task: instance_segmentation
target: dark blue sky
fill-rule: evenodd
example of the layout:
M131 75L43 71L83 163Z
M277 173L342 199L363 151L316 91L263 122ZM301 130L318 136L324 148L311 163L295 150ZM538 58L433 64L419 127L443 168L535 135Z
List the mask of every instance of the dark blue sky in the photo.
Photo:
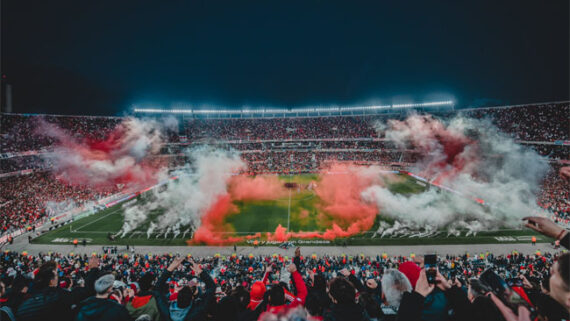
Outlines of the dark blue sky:
M233 107L263 105L293 107L314 104L325 105L338 104L349 105L411 100L418 101L452 97L461 105L489 103L520 103L569 99L569 1L323 1L185 1L181 0L145 1L51 1L3 0L2 5L2 72L13 86L14 111L73 114L119 114L134 104L156 103L167 107L176 102L194 105L208 104Z

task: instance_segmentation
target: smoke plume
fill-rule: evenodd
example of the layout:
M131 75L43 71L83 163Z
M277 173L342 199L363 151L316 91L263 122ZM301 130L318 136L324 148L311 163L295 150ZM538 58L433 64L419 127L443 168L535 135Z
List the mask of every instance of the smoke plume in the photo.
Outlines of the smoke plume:
M413 148L420 152L421 156L413 171L429 179L434 184L452 188L455 192L442 191L433 187L428 191L420 194L406 195L396 194L381 186L373 186L361 193L365 200L376 201L383 215L391 217L398 222L398 230L382 225L378 232L382 234L391 234L399 230L406 229L410 231L433 231L445 227L451 233L456 233L457 229L468 229L474 232L485 229L519 226L520 218L540 210L536 205L535 196L541 180L549 169L546 160L531 149L515 143L513 139L502 133L488 121L456 117L447 122L443 122L430 116L413 115L403 121L389 120L385 137L401 148Z
M53 164L52 170L56 176L70 184L91 186L96 188L119 184L137 187L146 186L156 183L164 174L163 169L149 163L148 157L158 152L163 141L163 133L164 125L156 121L127 118L116 126L103 140L98 140L85 138L77 139L70 133L50 123L41 122L37 132L50 137L55 140L53 153L46 154L47 160Z
M175 181L169 182L165 190L161 192L154 190L155 195L147 203L129 208L125 211L125 222L121 232L125 235L145 222L152 210L163 207L164 211L149 228L148 235L154 232L164 233L165 238L171 233L179 233L184 226L196 231L195 236L203 238L206 230L211 231L221 223L220 218L227 213L231 212L232 205L227 194L227 184L234 173L246 167L236 152L218 150L205 146L190 149L186 152L190 159L190 163L176 174L180 177Z

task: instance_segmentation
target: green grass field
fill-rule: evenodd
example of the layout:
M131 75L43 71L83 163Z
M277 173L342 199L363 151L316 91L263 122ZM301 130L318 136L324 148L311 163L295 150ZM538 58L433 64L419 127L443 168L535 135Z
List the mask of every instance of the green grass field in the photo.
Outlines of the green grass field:
M232 227L236 235L250 235L257 232L274 232L279 224L293 232L304 231L322 231L333 222L326 222L326 216L319 215L318 207L320 200L311 189L289 189L289 195L280 199L259 201L234 201L240 213L227 216L225 223ZM81 240L85 239L89 244L110 245L186 245L191 233L181 233L175 237L171 234L166 237L159 234L152 234L148 237L146 231L150 222L162 215L163 209L158 209L148 214L150 219L134 231L121 238L117 238L113 241L108 241L108 233L114 234L120 231L123 223L124 204L119 204L87 217L75 221L58 229L46 233L34 239L32 243L51 244L69 244L75 239ZM338 239L330 242L331 245L346 243L350 245L397 245L507 243L528 242L532 233L528 230L503 230L479 233L475 236L449 236L444 232L428 237L391 237L381 238L372 236L382 218L378 216L374 225L370 231L345 239ZM394 181L389 183L388 187L393 192L404 194L419 193L427 189L408 176L400 176ZM284 182L293 182L303 186L318 179L317 175L309 174L305 175L285 176L278 177ZM145 196L139 196L135 201L131 201L125 206L133 206L132 202L146 202ZM537 235L538 242L549 242L550 240Z

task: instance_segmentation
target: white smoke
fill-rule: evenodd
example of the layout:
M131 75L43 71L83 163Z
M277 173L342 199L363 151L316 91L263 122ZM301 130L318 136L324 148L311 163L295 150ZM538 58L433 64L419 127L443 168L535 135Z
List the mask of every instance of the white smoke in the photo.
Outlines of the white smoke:
M161 192L155 191L149 202L129 208L125 212L125 221L120 233L124 235L140 226L148 219L151 212L158 209L164 209L164 213L151 223L147 231L149 238L152 233L165 233L165 236L171 233L177 235L182 232L181 229L188 226L194 230L201 224L201 218L219 197L227 193L227 182L234 173L246 167L236 151L219 150L208 146L202 146L187 150L186 152L190 159L190 164L175 173L180 178L167 184L166 190Z
M457 117L445 123L430 117L413 115L404 121L390 121L385 134L396 146L403 148L413 147L422 152L422 156L415 165L414 171L425 173L435 179L440 177L439 183L459 192L455 193L432 187L424 193L407 195L393 193L387 188L376 185L370 187L361 193L364 200L376 202L382 214L395 220L395 224L391 226L382 223L376 234L383 235L413 234L419 230L429 234L446 227L449 234L457 234L459 230L467 229L469 233L502 227L520 227L520 218L540 211L535 196L549 167L547 161L532 149L515 143L513 139L502 133L488 121ZM457 154L454 162L447 162L449 150L444 146L451 141L456 141L464 145ZM483 199L484 205L477 204L476 199Z

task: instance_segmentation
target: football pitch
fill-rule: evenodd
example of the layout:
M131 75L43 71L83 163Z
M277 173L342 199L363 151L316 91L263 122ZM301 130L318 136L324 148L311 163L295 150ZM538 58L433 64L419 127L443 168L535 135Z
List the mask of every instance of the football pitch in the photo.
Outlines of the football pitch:
M323 232L327 226L332 226L332 218L326 215L320 215L321 201L312 188L306 188L313 182L318 182L318 176L314 174L279 176L283 184L290 184L286 196L271 200L246 200L232 201L238 210L238 214L227 215L223 223L233 236L245 236L259 233L274 232L279 225L288 231L297 232L305 231ZM159 219L164 210L159 208L148 213L148 220L136 229L121 237L117 235L123 225L123 214L126 207L148 201L147 196L139 195L136 199L108 208L90 216L74 221L57 229L49 231L32 240L32 243L45 244L71 244L75 238L81 243L84 239L88 244L107 245L162 245L167 246L186 245L193 235L189 228L181 230L179 234L147 233L150 222ZM393 237L380 237L374 234L380 222L386 219L378 215L374 224L370 230L347 238L338 238L334 240L312 243L316 245L391 245L468 244L511 243L529 242L533 232L529 230L502 230L483 232L473 235L466 235L466 230L458 236L450 235L443 231L424 237L417 235ZM392 192L403 194L422 193L427 187L408 175L397 175L396 179L387 185ZM537 242L550 242L550 240L536 234ZM253 241L244 239L240 244L246 244ZM109 239L109 235L115 235L114 240ZM303 244L311 244L305 239ZM261 245L266 243L261 238Z

